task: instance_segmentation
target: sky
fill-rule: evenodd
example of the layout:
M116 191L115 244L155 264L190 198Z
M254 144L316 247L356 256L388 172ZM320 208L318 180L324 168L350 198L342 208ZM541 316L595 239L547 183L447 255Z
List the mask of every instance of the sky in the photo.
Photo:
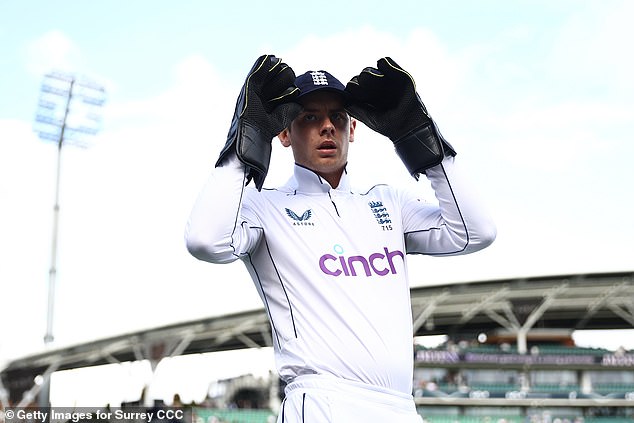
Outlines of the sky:
M0 362L44 348L57 157L56 144L38 139L33 129L43 75L57 69L103 84L107 94L101 130L86 147L64 146L61 157L59 230L52 346L60 346L165 324L260 307L259 299L242 264L214 265L198 262L185 251L183 233L188 214L226 139L238 92L251 65L260 54L276 54L298 73L324 68L344 82L388 55L414 76L419 94L444 135L457 150L460 165L498 225L498 238L490 248L469 256L450 258L411 257L409 262L412 286L492 279L633 270L634 249L634 168L631 163L634 155L634 57L630 54L634 3L624 0L560 1L351 1L335 3L262 2L154 1L0 1L0 329ZM360 125L350 152L349 171L357 185L385 182L421 190L434 200L425 180L415 184L385 138ZM292 170L292 155L275 140L267 187L285 182ZM600 340L634 348L634 336Z

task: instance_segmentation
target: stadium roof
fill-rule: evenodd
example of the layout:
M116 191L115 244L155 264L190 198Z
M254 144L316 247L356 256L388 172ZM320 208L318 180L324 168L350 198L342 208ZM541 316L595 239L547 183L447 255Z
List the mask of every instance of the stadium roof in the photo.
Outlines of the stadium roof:
M414 317L415 334L420 335L433 333L454 334L464 334L496 331L500 328L512 333L522 329L566 329L577 330L600 329L634 329L634 272L618 272L620 273L581 274L524 278L464 283L457 283L439 286L412 289L412 306Z
M414 335L448 334L453 337L475 335L482 332L491 333L502 330L511 333L541 329L634 329L634 272L549 276L459 283L411 288ZM179 355L268 346L272 345L269 323L264 308L175 324L129 333L72 346L62 347L23 357L9 362L1 374L4 384L12 391L18 387L6 385L20 381L33 381L33 376L66 369L146 359L156 364L161 358Z

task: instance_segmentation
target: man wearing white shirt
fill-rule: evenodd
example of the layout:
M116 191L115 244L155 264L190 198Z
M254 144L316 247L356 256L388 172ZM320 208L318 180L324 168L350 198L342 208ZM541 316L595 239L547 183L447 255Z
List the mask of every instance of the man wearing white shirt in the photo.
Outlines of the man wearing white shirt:
M412 396L413 362L410 293L406 254L447 255L467 254L485 248L495 239L495 227L464 183L456 167L454 149L441 136L416 93L412 77L389 58L379 60L377 68L366 68L345 86L327 71L309 71L296 78L293 70L274 56L262 56L254 63L239 97L227 142L210 177L193 208L186 230L187 248L196 258L214 263L228 263L239 259L246 265L270 320L278 374L288 384L277 422L420 422ZM382 184L356 191L346 170L349 143L354 142L356 119L392 140L399 155L414 178L425 175L437 197L433 204L405 191ZM275 137L292 150L295 163L294 173L286 184L275 189L262 189L269 163L271 139ZM246 185L253 179L255 188Z

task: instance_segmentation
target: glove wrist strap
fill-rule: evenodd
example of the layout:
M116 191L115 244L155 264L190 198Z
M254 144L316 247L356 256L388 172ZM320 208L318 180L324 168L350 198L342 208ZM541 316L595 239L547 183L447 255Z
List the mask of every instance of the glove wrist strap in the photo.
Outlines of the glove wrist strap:
M272 137L268 135L258 127L247 121L241 121L239 127L239 131L236 144L236 150L239 160L249 168L248 177L253 179L257 189L261 190L269 168L272 148Z
M420 173L424 173L428 169L441 163L446 155L455 156L456 153L452 146L443 138L434 122L430 120L422 125L417 127L410 131L400 138L392 140L395 146L395 150L411 175L417 180Z
M235 119L232 124L227 141L216 163L216 167L220 165L233 150L241 163L247 166L247 183L253 179L257 189L261 190L268 171L271 155L272 147L271 143L272 137L268 135L257 126L243 119Z

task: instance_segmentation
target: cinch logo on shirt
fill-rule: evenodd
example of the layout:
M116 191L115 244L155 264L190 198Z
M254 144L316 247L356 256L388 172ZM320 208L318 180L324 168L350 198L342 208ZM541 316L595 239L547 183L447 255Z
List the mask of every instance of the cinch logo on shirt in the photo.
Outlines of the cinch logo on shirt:
M389 251L387 247L383 248L384 253L373 253L366 257L357 255L347 257L343 256L344 248L337 244L334 247L334 252L338 255L326 254L322 255L319 260L319 266L323 273L337 277L342 275L347 276L357 276L359 271L367 277L374 275L384 276L388 274L396 274L397 270L394 264L394 258L399 256L404 263L404 253L398 250Z

